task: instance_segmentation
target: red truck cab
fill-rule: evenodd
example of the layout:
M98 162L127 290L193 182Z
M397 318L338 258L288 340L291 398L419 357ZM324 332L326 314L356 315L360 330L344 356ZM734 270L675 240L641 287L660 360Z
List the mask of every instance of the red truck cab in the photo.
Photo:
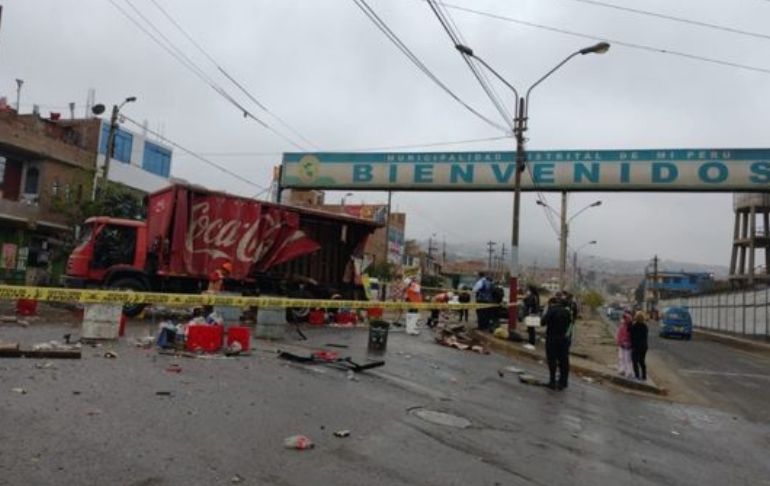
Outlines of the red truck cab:
M145 221L122 219L99 216L88 218L83 226L81 242L70 255L67 264L67 285L74 287L85 287L95 282L99 282L110 287L143 290L137 284L127 282L126 276L141 274L146 267L147 227ZM126 285L118 285L121 279L126 281Z

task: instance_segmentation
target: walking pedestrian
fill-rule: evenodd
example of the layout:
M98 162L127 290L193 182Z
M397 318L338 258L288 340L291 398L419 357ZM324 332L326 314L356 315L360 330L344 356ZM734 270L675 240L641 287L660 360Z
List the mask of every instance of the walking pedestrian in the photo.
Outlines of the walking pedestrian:
M562 390L568 386L569 364L569 349L567 337L567 333L570 323L570 317L569 312L562 301L554 297L549 299L547 310L541 321L542 325L546 326L546 355L549 372L549 381L547 386L554 390ZM558 383L556 379L557 367L559 372Z
M630 328L632 319L630 311L625 311L618 326L616 337L616 343L618 347L618 368L620 375L629 378L633 376L633 370L631 360L631 345Z
M631 357L634 375L637 380L646 381L646 364L645 360L648 347L648 328L644 313L639 310L634 317L633 323L630 328L631 353Z
M484 272L479 272L479 278L473 288L477 303L492 303L492 282L486 275ZM490 326L490 308L480 308L476 310L477 316L478 330L491 331Z
M447 304L452 297L452 292L443 292L438 294L437 294L431 298L431 302L437 304ZM431 310L431 314L427 322L427 326L430 328L434 328L438 324L440 320L440 313L441 311L437 308Z
M420 303L423 301L421 287L418 279L415 277L410 279L406 282L405 295L405 300L410 303ZM415 335L419 334L417 327L419 316L419 311L415 308L410 308L407 313L406 320L406 334Z

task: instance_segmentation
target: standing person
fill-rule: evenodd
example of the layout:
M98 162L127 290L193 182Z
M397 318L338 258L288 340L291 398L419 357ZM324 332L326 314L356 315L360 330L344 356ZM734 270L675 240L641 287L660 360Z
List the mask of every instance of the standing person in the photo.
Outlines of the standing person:
M443 293L436 294L431 300L432 303L439 304L447 304L452 297L452 292L441 292ZM439 323L440 317L440 310L436 308L431 310L431 314L427 322L428 327L431 328L435 327Z
M536 342L536 320L531 324L526 319L526 317L535 316L539 316L541 311L539 294L536 288L532 285L528 286L528 290L523 302L524 306L525 323L526 323L528 334L528 343L534 346Z
M548 300L548 308L540 323L546 327L546 355L549 371L549 380L548 387L555 390L562 390L568 386L569 364L569 349L567 337L567 333L570 323L569 311L561 300L554 297ZM559 379L557 384L556 377L557 367L559 371Z
M459 295L458 300L460 304L466 304L470 303L471 299L471 295L468 291L468 288L464 286L461 286ZM459 310L459 321L463 323L463 320L468 323L468 317L469 313L467 308Z
M411 303L420 303L423 301L420 283L416 276L412 278L408 279L405 289L405 301ZM410 308L407 313L406 320L406 334L415 335L419 334L417 328L417 324L419 317L419 311L415 308Z
M631 357L634 375L637 380L646 381L646 365L645 360L648 347L648 328L643 311L638 311L634 317L633 323L630 327Z
M210 274L207 289L204 293L211 294L217 294L223 291L225 278L228 278L232 271L232 263L228 261L224 261L219 267ZM204 317L208 317L213 311L215 307L208 305L203 305L203 313Z
M575 329L576 322L578 317L578 306L572 294L566 291L562 291L562 297L565 306L569 312L570 316L570 325L567 334L568 346L571 346L573 340Z
M479 272L479 278L473 288L477 303L492 303L492 283L484 272ZM491 331L490 326L490 308L480 308L476 310L477 315L478 329L480 330Z
M618 370L621 375L629 378L633 376L633 372L631 360L631 346L630 327L632 319L630 311L625 311L618 326L616 337L616 343L618 347Z

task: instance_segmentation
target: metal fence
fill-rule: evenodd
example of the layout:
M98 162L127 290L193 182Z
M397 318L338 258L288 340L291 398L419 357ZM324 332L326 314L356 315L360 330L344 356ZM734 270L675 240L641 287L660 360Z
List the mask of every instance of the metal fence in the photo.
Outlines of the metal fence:
M661 309L670 306L688 306L693 320L693 325L701 328L759 337L770 338L770 287L758 290L740 290L727 293L676 298L659 302Z

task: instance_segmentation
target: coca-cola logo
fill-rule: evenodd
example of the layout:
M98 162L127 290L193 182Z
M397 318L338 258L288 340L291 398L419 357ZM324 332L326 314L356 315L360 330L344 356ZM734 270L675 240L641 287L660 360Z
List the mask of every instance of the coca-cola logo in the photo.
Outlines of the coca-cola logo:
M242 220L236 217L226 219L222 217L212 218L210 212L210 201L193 204L191 221L186 238L186 250L193 254L207 254L214 258L231 258L235 247L235 258L242 262L257 262L267 249L266 241L258 241L258 235L262 220L261 217L251 221Z

